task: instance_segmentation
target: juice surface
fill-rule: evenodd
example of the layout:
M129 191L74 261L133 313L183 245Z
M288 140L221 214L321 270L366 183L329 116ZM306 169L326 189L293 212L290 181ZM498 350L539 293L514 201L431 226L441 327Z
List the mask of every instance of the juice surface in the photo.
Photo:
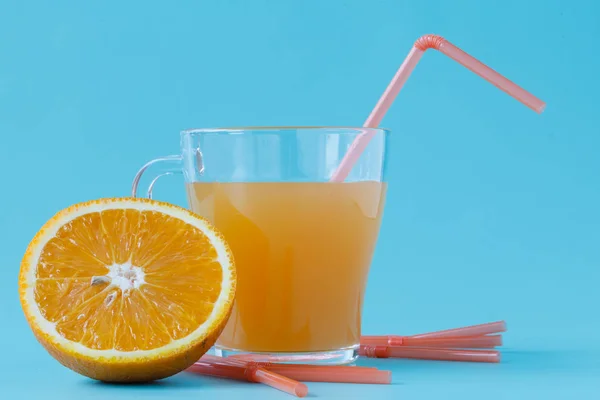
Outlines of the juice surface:
M209 220L223 233L233 252L238 276L238 286L235 305L228 323L218 341L219 346L237 350L261 352L306 352L335 350L359 344L362 307L368 273L378 234L384 203L386 188L385 183L366 181L347 183L191 183L186 186L191 209Z

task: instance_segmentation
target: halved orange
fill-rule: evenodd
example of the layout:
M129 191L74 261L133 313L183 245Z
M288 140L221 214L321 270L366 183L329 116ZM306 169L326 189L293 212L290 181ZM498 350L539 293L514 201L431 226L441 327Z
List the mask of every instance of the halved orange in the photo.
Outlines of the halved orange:
M19 282L20 298L25 315L37 339L60 363L86 376L103 381L122 382L148 381L168 377L187 368L202 356L214 343L224 327L232 308L236 283L233 257L225 240L206 220L180 207L152 200L127 198L97 200L74 205L60 212L47 222L32 240L22 261Z

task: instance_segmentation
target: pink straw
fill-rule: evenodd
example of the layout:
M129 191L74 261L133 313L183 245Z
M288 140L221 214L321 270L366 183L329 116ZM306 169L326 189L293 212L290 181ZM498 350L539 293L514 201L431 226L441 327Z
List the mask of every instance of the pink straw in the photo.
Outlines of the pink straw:
M500 360L500 352L493 350L469 350L449 349L418 347L408 347L370 346L365 346L361 345L359 352L361 356L376 358L399 358L428 360L451 361L477 362L498 363Z
M367 119L363 126L373 128L378 126L394 100L405 83L425 51L430 48L435 49L448 56L475 73L535 111L541 113L545 107L545 103L536 97L441 37L436 35L425 35L418 39ZM332 176L331 181L340 183L346 179L355 163L366 148L370 140L375 133L370 131L357 136L337 169Z
M254 382L252 379L249 379L244 368L236 366L230 366L214 364L206 362L198 362L193 365L187 368L186 371L200 374L205 375L223 378L243 381Z
M255 382L262 383L289 394L299 397L304 397L308 394L308 389L306 385L290 378L265 369L253 363L245 363L240 361L239 363L226 363L219 357L209 356L205 356L188 369L188 371L208 375L240 380L244 379L250 382Z
M459 348L467 349L468 348L492 348L502 345L502 339L501 335L485 336L445 337L420 338L401 336L388 335L384 336L362 336L360 342L362 345L375 346L398 346L421 347Z
M477 325L434 332L415 335L410 336L413 338L443 338L465 336L472 336L493 334L507 331L506 330L506 324L503 320L494 322Z
M265 366L268 370L278 373L299 381L312 382L346 383L361 384L390 384L392 376L391 371L368 368L348 366L315 366L315 368L305 368L305 365L283 364L273 364Z
M205 355L200 359L199 364L208 363L215 365L234 366L244 368L253 365L298 381L325 382L366 384L387 384L391 383L391 371L382 371L372 367L335 366L293 364L279 364L267 362L243 361L243 359L230 357L224 358L209 355Z

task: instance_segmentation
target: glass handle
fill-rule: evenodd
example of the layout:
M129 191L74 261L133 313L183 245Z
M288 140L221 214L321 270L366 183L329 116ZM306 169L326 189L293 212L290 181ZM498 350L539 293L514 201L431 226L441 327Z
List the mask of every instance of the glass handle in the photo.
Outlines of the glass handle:
M182 173L182 157L179 155L172 155L155 159L154 159L145 164L137 173L132 184L132 197L138 197L139 184L142 177L146 172L152 172L153 178L148 187L146 193L147 198L152 199L152 193L155 185L159 178L164 176L178 173Z

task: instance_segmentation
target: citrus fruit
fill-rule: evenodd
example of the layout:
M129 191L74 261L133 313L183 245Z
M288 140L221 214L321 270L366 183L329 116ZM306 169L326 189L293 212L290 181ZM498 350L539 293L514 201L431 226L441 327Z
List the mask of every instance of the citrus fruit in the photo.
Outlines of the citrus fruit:
M225 240L206 220L185 209L165 203L146 199L114 198L76 204L59 212L45 224L30 243L22 261L19 279L20 300L27 320L35 336L51 355L68 368L94 379L113 382L142 382L168 377L192 365L213 345L229 317L234 299L236 279L233 257Z

